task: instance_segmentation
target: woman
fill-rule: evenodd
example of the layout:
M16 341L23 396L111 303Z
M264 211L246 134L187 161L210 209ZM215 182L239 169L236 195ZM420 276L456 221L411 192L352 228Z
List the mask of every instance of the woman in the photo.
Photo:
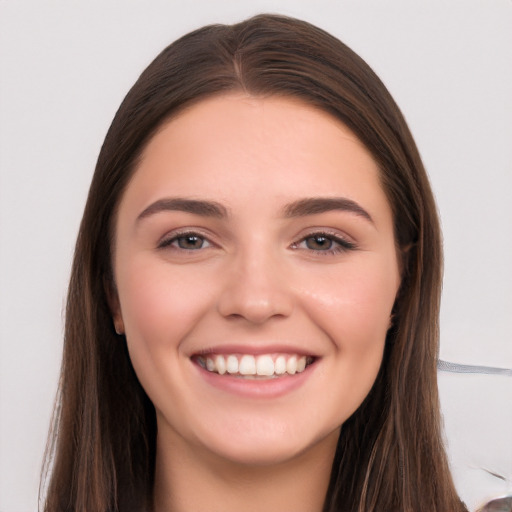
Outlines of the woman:
M91 187L77 243L68 299L63 370L51 452L51 475L45 511L173 510L464 511L453 487L441 438L436 372L441 261L441 243L434 201L418 152L404 120L385 87L362 60L338 40L305 22L265 14L232 26L209 26L186 35L163 51L145 71L124 100L105 139Z

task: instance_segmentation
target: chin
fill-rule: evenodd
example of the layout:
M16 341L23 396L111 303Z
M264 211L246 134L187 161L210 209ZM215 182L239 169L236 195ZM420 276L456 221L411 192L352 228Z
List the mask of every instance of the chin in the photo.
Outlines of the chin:
M306 457L318 449L322 450L321 445L324 444L333 455L338 440L340 427L335 428L331 431L314 433L297 427L296 420L292 429L290 424L254 419L250 420L231 422L229 426L217 432L210 431L201 435L201 443L211 454L228 462L244 466L261 466L282 465L302 457Z

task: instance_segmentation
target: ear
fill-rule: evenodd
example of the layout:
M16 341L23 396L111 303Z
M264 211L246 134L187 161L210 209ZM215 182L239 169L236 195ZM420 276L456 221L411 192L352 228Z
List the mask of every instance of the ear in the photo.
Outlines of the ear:
M103 281L103 284L109 308L112 315L115 332L119 335L124 335L125 331L118 294L116 286L113 278L105 277Z
M400 276L401 280L407 274L409 267L409 260L411 256L412 250L416 248L417 244L416 242L411 242L403 246L398 247L397 254L399 265Z

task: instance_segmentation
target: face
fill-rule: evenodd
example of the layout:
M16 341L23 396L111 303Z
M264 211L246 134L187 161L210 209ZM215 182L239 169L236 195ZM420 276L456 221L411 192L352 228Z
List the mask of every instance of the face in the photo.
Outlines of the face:
M115 326L125 334L134 370L156 408L159 438L236 462L263 464L289 460L328 443L334 447L342 423L357 409L371 388L380 367L390 316L400 281L391 210L380 184L377 165L357 138L338 121L327 114L295 100L279 98L258 98L232 94L201 101L163 126L146 147L140 163L120 202L116 224L114 267L117 297L113 301Z

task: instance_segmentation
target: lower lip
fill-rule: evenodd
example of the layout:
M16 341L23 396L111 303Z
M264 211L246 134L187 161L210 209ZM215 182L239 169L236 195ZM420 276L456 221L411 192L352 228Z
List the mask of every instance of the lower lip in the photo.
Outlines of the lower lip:
M220 375L214 372L209 372L196 363L193 363L200 375L209 385L226 392L241 396L252 398L276 398L282 396L295 390L302 386L313 373L317 365L318 361L307 366L303 372L292 375L285 375L274 378L266 379L250 379L228 375L229 374Z

